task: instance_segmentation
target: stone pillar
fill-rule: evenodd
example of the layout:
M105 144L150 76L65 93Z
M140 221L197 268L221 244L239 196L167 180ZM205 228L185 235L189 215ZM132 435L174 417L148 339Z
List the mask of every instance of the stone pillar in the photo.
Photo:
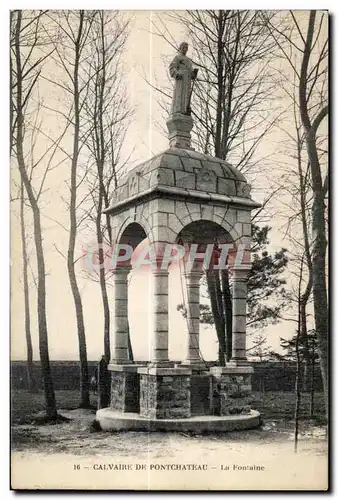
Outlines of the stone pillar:
M187 301L186 305L187 309L188 339L188 351L186 360L181 364L188 365L199 365L203 364L200 357L199 346L200 309L200 279L203 273L201 270L193 269L192 270L184 274L187 294Z
M114 269L114 286L115 290L114 311L114 335L112 345L113 343L112 363L117 364L126 364L129 362L128 357L128 280L128 275L130 271L130 267L123 267Z
M169 274L167 269L162 270L157 268L158 269L153 269L151 279L152 277L151 297L152 303L152 326L151 324L153 338L152 339L153 349L152 347L151 362L152 366L165 366L169 365L168 352L168 280Z
M247 286L247 282L251 266L242 266L237 268L233 267L233 334L232 355L231 362L237 364L247 364L246 351L246 318Z

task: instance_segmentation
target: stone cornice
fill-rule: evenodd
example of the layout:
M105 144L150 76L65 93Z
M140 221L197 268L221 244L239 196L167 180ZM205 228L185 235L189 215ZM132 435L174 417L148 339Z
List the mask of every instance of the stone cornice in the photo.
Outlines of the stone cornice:
M156 198L158 194L159 196L164 195L170 199L187 199L208 202L237 206L241 208L245 208L250 210L261 207L261 204L256 202L251 199L234 196L223 195L214 193L208 193L196 190L187 189L171 186L161 186L157 185L134 195L126 199L122 200L110 207L104 210L103 213L113 215L130 206L134 205L136 201L142 202L150 198Z

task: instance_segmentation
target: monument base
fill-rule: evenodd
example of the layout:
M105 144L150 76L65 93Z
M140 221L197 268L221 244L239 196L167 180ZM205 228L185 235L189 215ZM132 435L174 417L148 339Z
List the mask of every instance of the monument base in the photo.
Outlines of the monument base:
M230 416L197 416L185 418L163 419L145 418L136 413L132 414L123 414L118 412L114 412L111 408L105 408L97 411L96 416L96 420L100 425L102 430L107 432L126 431L166 432L192 432L198 434L204 433L225 432L257 428L260 424L260 415L258 411L252 410L247 414Z
M109 364L108 369L111 373L111 386L110 405L110 409L124 413L127 412L138 412L140 407L139 403L140 399L139 382L139 375L137 371L143 365L139 364Z
M138 370L140 378L140 417L155 419L167 419L186 418L190 417L190 380L191 370L184 368L143 367Z
M219 367L219 366L210 368L210 372L213 376L214 405L218 414L222 416L230 415L247 414L251 412L252 395L251 394L251 376L253 372L253 368L249 365L243 366L233 366Z

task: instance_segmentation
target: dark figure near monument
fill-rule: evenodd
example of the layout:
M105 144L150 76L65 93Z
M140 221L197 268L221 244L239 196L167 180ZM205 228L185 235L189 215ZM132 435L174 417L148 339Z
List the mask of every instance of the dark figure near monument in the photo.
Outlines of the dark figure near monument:
M108 363L104 354L101 358L99 362L95 371L95 377L97 381L98 401L98 409L105 408L109 407L110 399L110 373L108 369Z
M181 113L179 114L190 115L191 113L190 105L192 89L192 81L196 79L198 70L193 68L192 61L186 54L188 50L188 44L185 42L181 42L178 53L174 58L169 67L170 76L175 79L174 89L170 114Z

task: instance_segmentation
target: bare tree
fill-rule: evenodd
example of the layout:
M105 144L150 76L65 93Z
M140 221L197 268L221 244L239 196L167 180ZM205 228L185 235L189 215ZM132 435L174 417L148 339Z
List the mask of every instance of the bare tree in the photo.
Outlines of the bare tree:
M54 152L53 146L48 147L46 151L36 160L32 150L32 137L36 131L36 122L31 123L31 112L34 107L33 97L41 71L43 63L50 53L43 55L39 49L41 41L41 21L44 14L42 11L26 11L24 16L22 11L18 10L11 13L11 124L11 150L16 159L22 182L32 211L37 268L37 287L39 346L42 376L44 384L46 407L46 415L48 419L57 419L56 403L53 382L50 367L48 343L48 335L46 311L46 278L40 206L40 198L44 188L44 184ZM35 170L46 158L50 154L38 189L34 188L34 176ZM27 314L30 309L26 307L26 333L27 331ZM25 252L25 244L23 238L23 251Z
M282 164L280 168L286 170L281 179L283 184L282 188L286 193L287 198L285 202L286 210L286 235L290 242L294 257L293 262L298 268L302 267L302 275L301 286L305 285L297 302L300 325L300 341L303 347L303 356L305 360L304 373L304 391L308 386L309 371L311 360L310 350L308 344L308 317L307 308L311 298L313 279L310 234L311 230L311 210L312 194L309 163L307 157L305 145L305 135L302 128L298 111L296 89L294 84L293 92L288 94L292 100L294 128L281 128L286 135L285 144L287 158L285 168Z
M309 11L308 13L290 13L287 20L288 30L283 32L283 42L279 41L280 31L273 22L269 22L272 34L289 66L289 70L295 77L297 89L297 108L301 122L306 146L311 180L312 197L311 210L312 225L311 248L311 267L315 324L327 412L328 410L328 313L326 275L326 255L327 249L326 226L326 207L325 202L328 189L328 178L327 163L325 157L321 157L318 137L319 127L323 130L327 143L327 130L324 121L328 114L328 12Z
M195 119L195 142L202 151L228 161L245 173L250 169L252 174L258 160L255 153L261 141L274 124L276 118L271 111L271 95L275 85L270 73L269 63L275 51L275 44L269 33L267 21L262 19L259 11L205 10L203 11L188 11L169 15L175 22L181 24L196 56L193 62L199 71L194 90L192 113ZM155 33L161 36L175 49L178 41L173 39L160 17L155 24ZM163 107L166 107L171 92L170 88L161 90ZM272 19L275 13L267 13L268 19Z
M50 11L49 16L50 26L46 27L46 34L54 48L55 73L52 78L45 76L45 80L55 85L63 95L63 103L66 103L66 108L52 109L64 122L64 130L72 131L72 146L70 152L65 151L65 148L60 146L60 150L64 151L70 164L69 197L68 209L69 213L69 229L68 248L66 257L69 280L74 302L79 350L80 370L80 407L90 407L88 365L86 339L82 299L76 273L76 262L75 251L78 229L82 221L78 216L79 207L85 202L87 197L79 199L79 188L83 183L90 167L89 162L80 154L88 136L87 128L83 120L83 109L88 93L89 82L91 77L86 70L86 60L88 56L86 49L90 43L92 35L92 27L97 11L71 10L68 11Z
M36 383L33 366L33 348L31 334L30 300L29 284L28 277L28 271L29 259L27 249L26 227L25 222L25 194L23 181L21 181L20 192L20 220L21 236L22 250L23 272L24 309L25 311L25 331L27 354L27 375L28 387L30 391L36 391Z
M263 158L259 154L259 146L276 122L279 113L270 111L273 107L271 98L275 85L268 65L275 51L275 43L269 32L268 21L263 19L258 11L207 10L203 11L190 11L169 15L182 25L196 55L194 65L200 69L195 83L192 111L195 121L195 142L199 149L231 163L244 173L250 172L252 179L257 171L257 164L262 170ZM206 278L212 312L219 344L219 363L223 364L231 358L232 340L232 305L230 284L231 276L227 270L223 270L219 273L208 272ZM177 42L171 36L167 28L159 19L156 25L156 31L174 47ZM165 107L170 89L164 89L163 107ZM266 17L271 20L275 14L268 12Z
M86 145L96 166L96 171L87 178L93 205L88 212L89 219L94 222L98 247L98 259L99 269L98 273L104 313L104 351L106 359L110 361L110 312L106 281L109 277L111 270L105 268L104 244L113 245L110 216L104 215L103 210L109 207L112 194L117 187L119 171L123 168L125 164L120 165L123 143L132 112L129 106L122 59L124 49L128 34L129 20L118 11L98 11L93 24L94 38L89 48L91 56L88 60L88 74L93 76L90 81L88 95L84 107L89 129L88 140ZM129 338L130 348L130 354L132 359L131 343Z
M300 378L301 363L300 352L300 347L301 327L302 322L301 313L302 309L301 306L302 294L301 289L302 291L303 268L304 256L303 257L300 266L299 280L298 285L298 322L296 338L295 346L296 352L296 370L295 393L296 397L295 408L295 419L294 442L294 451L297 452L298 450L299 425L300 407L301 401Z

